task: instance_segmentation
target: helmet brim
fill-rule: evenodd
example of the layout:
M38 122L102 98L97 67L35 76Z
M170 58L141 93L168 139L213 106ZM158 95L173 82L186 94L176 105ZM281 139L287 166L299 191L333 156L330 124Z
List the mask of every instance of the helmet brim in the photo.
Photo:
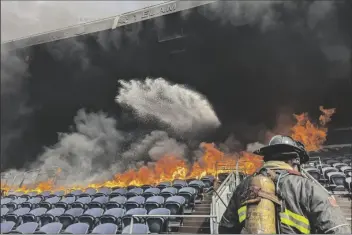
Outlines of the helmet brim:
M308 161L309 159L309 157L307 153L303 150L297 147L291 145L283 144L274 144L276 145L271 145L263 147L255 151L254 150L254 154L264 156L264 161L266 157L267 159L271 156L275 155L279 153L290 153L295 152L300 156L301 162L302 163L304 163Z

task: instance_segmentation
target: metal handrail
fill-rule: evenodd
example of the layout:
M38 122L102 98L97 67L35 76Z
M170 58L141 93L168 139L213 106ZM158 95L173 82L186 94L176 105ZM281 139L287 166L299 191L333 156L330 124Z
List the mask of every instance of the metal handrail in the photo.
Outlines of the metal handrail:
M214 220L215 218L215 221L217 217L214 215L131 215L130 232L129 234L132 234L133 232L133 218L137 217L150 218L166 217L168 218L172 217L185 218L209 218ZM212 230L211 233L212 234L213 234Z

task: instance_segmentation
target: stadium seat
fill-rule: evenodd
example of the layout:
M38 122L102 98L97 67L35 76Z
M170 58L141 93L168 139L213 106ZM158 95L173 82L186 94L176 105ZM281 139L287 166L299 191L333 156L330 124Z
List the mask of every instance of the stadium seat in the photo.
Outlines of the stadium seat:
M45 225L41 227L38 231L34 232L34 234L59 234L61 231L63 227L64 226L60 223L58 222L54 222Z
M95 193L94 197L109 196L110 195L112 191L111 189L106 187L103 187L98 189L96 195Z
M15 199L6 204L6 207L9 208L10 212L11 212L19 208L21 204L27 201L27 199L25 198L19 198Z
M33 197L37 196L39 194L36 192L31 192L24 194L19 197L24 198L26 198L28 200Z
M346 184L344 183L346 178L344 174L340 172L330 172L326 174L329 180L330 186L329 184L329 188L330 190L339 191L343 191L345 189L344 185Z
M324 167L323 169L322 167L322 172L324 177L327 179L329 178L327 175L328 173L333 172L338 172L338 170L336 168L332 167Z
M20 208L10 213L8 212L4 217L5 220L7 221L11 221L15 222L16 226L20 224L22 221L22 216L28 213L31 210L28 208Z
M42 226L51 223L56 222L58 221L58 217L65 213L65 209L63 208L55 208L46 212L45 214L41 215L40 219L41 223Z
M195 181L191 181L189 184L189 187L192 187L196 189L197 191L197 196L198 194L197 198L200 198L201 201L203 198L203 191L205 186L203 182L200 180L193 180Z
M63 197L60 201L55 204L55 208L64 208L66 210L70 209L73 202L75 202L76 198L75 196L71 196L67 197Z
M141 188L135 187L137 188L133 188L129 190L126 194L127 199L128 199L135 196L139 196L143 194L143 189Z
M143 207L145 202L145 198L141 196L135 196L130 198L129 198L125 204L126 211L127 211L134 208L139 208Z
M168 224L169 218L167 217L162 217L162 215L169 215L171 214L170 210L165 208L156 208L158 209L154 209L149 212L148 215L161 215L160 217L149 217L147 218L147 222L149 229L151 233L164 233L168 231Z
M9 212L9 209L6 207L2 207L1 210L1 222L3 222L3 219L5 215Z
M326 163L332 166L333 164L338 163L339 163L339 161L334 159L328 159L330 160L326 160Z
M172 196L176 195L178 190L176 188L172 187L169 187L162 189L159 195L165 198L165 199Z
M82 215L84 211L82 208L72 208L68 210L58 218L63 225L64 230L66 228L70 225L76 222L78 217Z
M99 218L103 215L104 211L102 208L93 208L91 209L87 209L89 210L85 211L83 215L79 216L78 221L82 223L86 223L89 224L89 229L91 229L99 222Z
M7 197L14 199L12 200L16 199L22 195L24 194L21 192L13 192L9 191Z
M126 196L127 192L128 192L127 189L123 188L120 188L113 190L111 194L110 193L110 198L116 197L119 196Z
M142 185L141 187L145 193L145 189L146 190L150 188L153 188L153 186L151 185Z
M53 197L47 198L46 200L39 203L39 207L43 207L48 209L49 210L53 208L55 204L61 200L61 197L57 196L55 196Z
M157 186L155 186L161 190L168 187L171 187L171 183L169 182L162 182L161 183L160 182Z
M330 165L326 164L320 164L322 165L317 165L317 167L321 172L322 170L322 168L331 167Z
M318 181L320 180L321 176L319 169L311 167L307 167L309 168L305 168L305 169L312 177Z
M129 225L124 228L122 232L122 234L148 234L150 233L149 229L147 225L143 224L142 224L137 223L132 225L132 229L131 231L131 226Z
M17 230L13 230L9 233L13 234L15 233L24 234L32 234L39 228L39 224L35 222L28 222L30 223L25 223L20 225L15 229Z
M344 166L340 168L340 171L344 173L345 175L349 175L350 172L351 174L352 170L352 167L348 166Z
M165 208L169 209L172 216L173 215L183 215L184 213L185 198L181 196L173 196L168 198L167 197L165 204ZM182 223L183 219L184 218L179 218L175 217L170 219L175 220L181 221L179 222Z
M84 192L79 195L79 197L93 197L97 192L97 190L93 188L87 188Z
M6 207L6 203L7 204L14 200L14 199L7 197L3 198L1 198L1 207Z
M127 198L123 196L116 196L118 197L114 197L109 200L109 202L107 202L105 206L106 206L106 209L119 208L123 208L127 200Z
M50 194L49 198L50 197L61 197L65 195L65 191L61 190L57 191L53 192L55 193Z
M27 207L31 209L33 209L39 206L39 204L42 200L42 198L40 197L33 197L35 198L31 198L27 201L21 204L21 207Z
M73 197L77 198L84 192L81 190L74 190L69 193L64 196L66 197Z
M190 179L186 179L187 184L188 184L192 181L197 180L194 178L188 178Z
M184 180L174 180L172 186L173 187L179 190L180 189L184 187L187 187L188 185L188 183Z
M138 187L134 185L128 185L126 189L127 189L127 191L131 190L132 189Z
M201 180L204 184L206 189L207 188L214 186L215 177L213 176L204 176L206 177L202 177Z
M104 196L97 197L92 200L88 205L88 208L105 208L105 204L109 201L109 197L104 195Z
M134 208L129 210L125 213L125 214L122 219L123 226L125 227L130 224L132 215L147 215L147 210L143 208ZM134 217L133 222L134 223L143 223L145 222L145 218L141 217Z
M39 194L37 195L43 199L41 200L44 200L50 196L51 192L49 191L44 191Z
M342 162L347 164L347 165L351 164L352 160L351 158L346 158L348 159L343 159Z
M125 214L125 209L119 208L113 208L108 210L100 217L100 221L102 224L109 223L115 224L119 227L117 228L120 229L122 228L122 218Z
M185 204L186 208L193 208L195 204L195 200L197 195L197 192L195 188L191 187L186 187L179 190L178 195L184 197L185 199Z
M13 229L15 226L16 225L15 222L11 221L6 221L8 222L2 222L0 225L0 233L2 234L6 234L13 230Z
M118 230L118 226L116 224L106 223L105 224L101 224L95 227L91 233L94 234L116 234Z
M145 203L145 208L148 212L152 210L153 209L159 208L163 207L165 201L164 197L160 196L154 196L147 198L147 199Z
M74 208L79 208L86 209L88 208L88 204L92 201L92 198L90 197L79 197L76 201L71 204L71 207Z
M40 221L40 217L47 212L47 209L45 208L36 208L27 213L22 216L22 219L23 223L31 222L35 222L39 223Z
M156 196L160 194L161 190L158 188L149 188L145 190L143 194L143 197L147 199L148 198L152 196Z
M345 180L345 188L348 189L349 192L352 192L352 177L347 177Z
M339 162L340 163L336 163L332 164L333 166L334 167L338 169L339 170L342 168L340 167L349 166L347 164Z
M63 234L87 234L89 229L89 225L85 223L75 223L70 225L64 230Z

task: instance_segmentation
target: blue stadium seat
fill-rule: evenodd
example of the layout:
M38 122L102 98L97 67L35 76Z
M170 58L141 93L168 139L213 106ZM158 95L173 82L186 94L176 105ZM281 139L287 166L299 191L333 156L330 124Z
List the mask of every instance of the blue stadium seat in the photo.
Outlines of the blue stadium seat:
M87 234L89 229L89 225L85 223L74 223L76 224L72 224L67 227L62 233L67 234Z
M120 229L122 228L122 218L125 214L125 209L119 208L113 208L106 211L105 212L100 218L100 221L102 224L107 223L112 223L117 225L119 230Z
M106 223L105 224L101 224L95 227L91 233L94 234L116 234L118 230L118 226L116 224Z
M43 199L41 200L44 200L50 196L51 192L49 191L44 191L39 194L37 195L39 196Z
M70 225L76 222L78 217L82 215L84 211L82 208L72 208L68 210L58 218L63 225L64 230L66 228Z
M137 223L139 224L134 224L132 225L132 229L131 231L131 226L129 225L127 226L123 229L122 234L149 234L150 232L148 226L144 224L141 224Z
M16 199L22 195L24 194L21 192L19 192L9 191L7 197L14 199L12 200Z
M80 197L93 197L97 192L97 190L93 188L86 188L88 189L84 190L85 191L78 196Z
M342 168L340 167L349 166L347 164L339 162L340 163L335 163L331 165L339 170Z
M344 181L345 183L346 176L341 172L330 172L326 174L329 180L330 186L329 184L329 188L330 190L339 191L344 191L345 189L344 185L345 185Z
M39 194L36 192L29 192L20 196L22 198L26 198L28 200L33 197L37 196Z
M74 190L69 193L64 196L66 197L73 197L77 198L84 192L81 190Z
M15 199L10 202L6 204L6 207L10 209L10 213L11 212L19 208L21 204L27 201L27 199L25 198L17 198Z
M147 218L147 222L149 229L151 233L164 233L168 231L168 224L169 218L167 217L161 217L164 215L170 215L171 213L169 209L163 208L156 208L158 209L154 209L149 212L148 215L160 215L160 217L149 217Z
M197 191L197 199L198 197L201 201L203 198L203 192L205 185L201 180L194 180L189 183L189 187L192 187L196 189Z
M172 186L177 189L179 190L180 189L184 187L187 187L188 185L188 183L184 180L180 180L176 179L175 181L174 179Z
M116 197L119 196L126 196L127 192L128 192L127 189L123 188L120 188L113 190L111 194L110 193L110 198Z
M147 199L148 198L152 196L156 196L160 194L161 190L158 188L149 188L145 190L143 194L143 197Z
M22 219L23 223L31 222L35 222L39 223L40 221L40 217L47 212L47 209L45 208L36 208L27 213L22 216Z
M2 222L0 225L0 233L2 234L6 234L13 230L13 229L15 226L16 225L15 222L11 221L6 221L8 222Z
M347 165L351 164L352 160L351 158L346 158L348 159L343 159L342 162L347 164Z
M187 208L193 208L195 204L195 200L197 195L197 190L195 188L191 187L184 187L186 188L181 188L178 193L178 195L184 197L185 199L185 204Z
M9 212L9 209L6 207L2 207L1 210L1 222L3 222L3 219L5 215Z
M91 229L99 222L99 218L103 215L104 211L102 208L93 208L91 209L87 209L89 210L85 211L83 215L79 216L78 221L82 223L86 223L89 224L89 229Z
M162 189L159 195L165 198L165 199L172 196L176 195L178 191L176 188L172 187L169 187Z
M128 199L135 196L139 196L143 194L143 189L141 188L135 187L137 188L133 188L129 190L126 194L126 196Z
M141 196L135 196L130 198L129 198L125 204L126 211L127 211L134 208L140 208L144 206L145 202L145 198Z
M25 223L20 225L15 229L17 230L12 230L10 233L28 234L32 234L39 228L39 224L35 222L28 222L30 223Z
M61 200L61 197L57 196L55 196L53 197L47 198L46 200L39 203L39 207L43 207L48 209L49 210L53 208L55 204Z
M141 187L145 193L145 189L146 190L150 188L153 188L153 186L151 185L142 185Z
M206 177L202 177L201 180L204 184L206 189L207 188L214 186L215 177L213 176L204 176Z
M63 208L55 208L46 212L45 214L41 215L40 219L41 223L42 226L47 224L50 223L56 222L58 221L58 217L65 213L65 209Z
M61 231L63 227L64 226L60 223L58 222L54 222L45 225L41 227L38 231L34 232L34 234L59 234Z
M153 209L159 208L163 207L165 201L164 197L160 196L154 196L147 198L147 199L145 203L145 208L148 212L152 210Z
M305 168L305 169L312 177L318 181L320 180L321 176L319 169L311 167L307 167L309 168Z
M130 224L132 215L147 215L147 210L143 208L133 208L135 209L128 210L125 214L122 219L123 226L125 226L125 227ZM145 223L145 218L141 217L134 217L133 221L135 222L133 223Z
M161 190L168 187L171 187L171 182L163 182L159 183L156 187L160 189Z
M123 208L127 200L127 198L123 196L116 196L118 197L114 197L109 200L109 202L107 202L105 206L106 206L106 209L119 208Z
M42 200L42 198L40 197L33 197L35 198L31 198L27 201L21 204L21 207L27 207L31 209L37 208L39 205L39 204Z
M105 208L105 204L109 201L109 197L104 195L104 196L97 197L92 200L88 205L88 208Z
M1 207L6 207L7 204L14 200L14 199L7 197L3 198L1 198Z
M112 191L111 189L106 187L103 187L98 189L96 195L95 193L94 197L109 196L110 195Z
M16 226L20 224L22 221L22 217L23 215L28 213L31 210L28 208L20 208L16 210L11 212L12 213L7 213L4 217L5 220L7 221L11 221L15 222Z
M326 163L330 165L331 166L336 163L339 163L339 161L334 159L328 159L330 160L326 160Z
M65 195L65 191L61 190L57 191L55 191L55 192L49 195L49 197L63 197Z
M67 197L68 196L64 197L61 200L55 204L55 208L64 208L66 210L70 209L73 202L74 203L76 199L76 197L75 196L71 196Z
M186 201L184 197L180 196L174 196L167 198L165 204L165 208L169 209L171 213L171 215L183 215L184 213L184 209L185 203ZM181 224L184 218L178 217L170 218L170 219L180 221Z
M89 197L79 197L76 201L71 204L71 207L74 208L79 208L86 209L88 208L88 204L92 201L92 198L88 196Z

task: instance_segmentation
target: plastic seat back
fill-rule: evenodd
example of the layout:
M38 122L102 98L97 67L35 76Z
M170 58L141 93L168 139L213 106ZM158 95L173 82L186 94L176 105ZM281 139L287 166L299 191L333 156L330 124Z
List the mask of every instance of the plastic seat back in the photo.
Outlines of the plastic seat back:
M89 225L85 223L75 223L70 225L65 229L64 233L75 234L87 234L89 229Z
M61 231L63 227L64 226L60 223L58 222L54 222L52 223L47 224L43 226L42 226L38 232L35 232L35 234L59 234Z
M118 229L118 226L116 224L108 223L104 223L106 224L101 224L97 226L93 229L92 234L116 234Z

